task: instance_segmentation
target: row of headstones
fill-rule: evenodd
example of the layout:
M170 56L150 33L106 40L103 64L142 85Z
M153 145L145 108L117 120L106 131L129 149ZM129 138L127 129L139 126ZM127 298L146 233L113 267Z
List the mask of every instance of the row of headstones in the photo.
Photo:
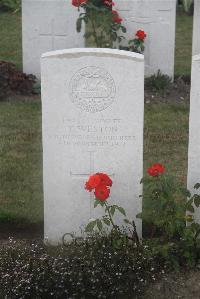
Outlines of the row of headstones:
M98 172L107 173L113 180L111 195L108 201L126 208L128 218L136 222L138 234L142 235L142 223L135 217L142 210L142 202L140 196L142 192L140 181L143 175L143 126L144 104L144 55L129 52L109 49L86 49L59 50L47 53L42 56L42 97L43 119L43 142L44 206L45 240L54 245L61 243L64 233L69 237L72 232L77 236L83 236L84 227L91 219L95 219L102 215L101 208L93 208L94 194L84 191L84 184L90 175ZM192 192L194 184L200 181L200 56L193 56L192 73L191 102L188 165L188 187ZM200 222L200 214L196 214L196 220ZM121 225L121 221L117 218L117 224Z
M22 0L23 56L23 68L25 73L31 73L40 78L40 58L43 53L55 50L73 48L82 48L86 45L83 36L84 33L76 33L76 21L79 13L77 9L71 5L71 0ZM163 73L168 75L173 78L174 74L174 59L176 16L176 0L115 0L116 8L119 12L127 29L127 34L125 35L127 39L133 39L135 32L139 29L143 29L147 34L147 39L145 43L145 75L148 76L154 74L159 70ZM200 21L200 1L196 0L195 6L194 29L194 47L193 54L197 54L200 47L200 40L195 37L199 35Z

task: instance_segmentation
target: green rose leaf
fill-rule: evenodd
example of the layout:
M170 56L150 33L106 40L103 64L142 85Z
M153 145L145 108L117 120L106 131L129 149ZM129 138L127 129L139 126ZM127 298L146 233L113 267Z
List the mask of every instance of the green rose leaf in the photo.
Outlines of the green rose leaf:
M121 26L121 29L123 33L126 33L127 30L126 29L124 26Z
M192 215L188 215L185 217L187 222L193 222L193 216Z
M110 220L106 218L103 219L103 220L106 225L109 226L110 226Z
M136 216L136 218L138 218L142 219L143 213L141 212L142 213L138 213Z
M126 216L126 214L125 210L121 207L118 206L117 208L119 212L125 216Z
M131 224L131 223L128 219L124 219L124 222L127 224Z
M110 211L111 215L113 216L115 212L115 206L111 206Z
M87 232L92 232L97 222L96 220L89 222L86 227L85 230Z
M191 205L187 205L187 211L194 213L194 207L192 205L191 203Z
M199 207L200 205L200 195L195 194L194 197L194 203L196 207Z
M77 32L81 32L82 22L82 18L78 18L76 24L76 28Z
M100 231L101 231L103 226L101 220L97 219L97 226L99 230Z
M194 189L199 189L200 187L200 183L196 183L194 186Z
M94 206L95 209L100 203L98 199L95 199Z

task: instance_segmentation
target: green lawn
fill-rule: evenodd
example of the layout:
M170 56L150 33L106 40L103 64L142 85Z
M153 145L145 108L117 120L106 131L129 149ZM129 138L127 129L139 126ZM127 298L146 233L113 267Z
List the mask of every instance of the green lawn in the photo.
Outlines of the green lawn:
M7 60L16 63L19 68L23 67L22 66L21 41L21 19L20 14L0 13L0 60ZM183 16L177 16L176 39L175 64L175 74L179 75L182 74L190 74L191 58L192 34L192 29L193 19L192 17L181 15Z
M186 182L187 166L188 133L189 127L189 109L188 105L182 104L173 104L169 105L165 104L157 104L153 105L146 105L145 110L145 119L144 142L144 172L152 163L159 162L164 164L166 168L171 174L175 174L178 179L184 183Z
M191 67L192 45L192 37L193 21L193 17L189 16L181 15L183 16L177 16L176 37L175 59L175 74L178 75L186 75L190 74Z
M0 217L1 221L13 220L17 219L21 222L39 222L43 219L42 202L42 160L41 137L41 106L39 101L18 101L16 102L0 102Z
M21 32L21 18L20 14L0 13L0 60L10 61L16 64L18 68L22 68L22 44L21 39L22 41Z

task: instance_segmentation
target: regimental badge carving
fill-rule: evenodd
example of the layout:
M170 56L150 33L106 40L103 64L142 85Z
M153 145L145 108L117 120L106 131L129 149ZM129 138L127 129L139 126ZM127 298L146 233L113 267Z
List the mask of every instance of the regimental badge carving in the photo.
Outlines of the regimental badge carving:
M70 82L70 91L71 101L80 109L87 112L93 113L98 112L104 110L110 106L113 102L115 98L116 89L114 81L110 74L102 68L93 66L89 66L79 70L72 78Z

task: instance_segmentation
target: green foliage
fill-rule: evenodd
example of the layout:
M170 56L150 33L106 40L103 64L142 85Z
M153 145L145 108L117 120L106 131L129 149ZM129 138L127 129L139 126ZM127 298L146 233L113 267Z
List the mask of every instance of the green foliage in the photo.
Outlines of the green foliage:
M163 231L167 241L171 239L176 233L178 229L185 226L185 211L186 199L184 198L185 192L175 181L174 178L166 175L161 175L157 177L152 177L150 176L146 177L141 181L145 184L144 200L149 202L148 208L144 209L140 216L145 220L145 222L151 223L157 228ZM152 237L154 236L155 232L152 232Z
M123 220L127 227L128 225L128 230L126 229L122 231L122 229L114 223L114 218L113 218L117 210L121 215L122 215L126 217L126 213L124 209L121 207L117 205L110 205L106 202L108 201L103 201L103 202L95 198L94 205L95 208L99 205L104 208L105 212L105 216L104 214L101 218L91 220L87 225L85 229L86 233L95 233L97 230L101 235L108 231L106 231L103 226L110 227L109 233L112 241L112 245L113 247L118 249L121 247L127 246L129 242L130 241L131 241L138 246L140 246L139 238L137 234L136 227L134 221L132 221L132 222L125 218L124 220ZM126 232L129 231L129 234Z
M134 38L136 39L132 39L128 41L128 45L126 46L121 46L120 44L119 49L133 52L141 54L143 54L145 49L144 42L145 41L138 38Z
M192 0L182 0L181 3L182 1L182 5L185 12L189 13L190 9L191 11L191 6L193 5L194 1Z
M103 228L103 225L110 226L112 225L113 229L118 231L119 228L114 224L114 222L113 217L116 211L117 211L123 215L124 216L126 216L126 212L125 211L122 207L115 205L108 205L106 201L101 201L97 199L95 199L94 204L94 208L95 208L99 205L105 208L105 215L98 219L91 220L88 224L85 229L86 232L91 232L96 228L94 227L98 228L99 232L101 232Z
M122 26L120 22L118 23L113 20L113 16L112 9L106 5L102 4L102 1L97 1L91 0L86 3L81 5L84 10L84 12L80 14L77 20L76 26L77 32L81 32L83 22L87 25L87 30L84 36L87 40L88 39L92 38L94 45L98 48L112 48L114 42L120 42L124 38L118 34L119 31L126 32L126 27Z
M15 93L26 94L32 94L34 90L34 85L36 81L36 80L35 76L31 75L27 75L22 72L18 70L14 64L9 62L0 61L0 98L9 94L13 92Z
M145 79L145 85L147 89L150 89L156 92L161 93L161 94L166 93L166 91L170 88L172 84L172 80L171 79L168 75L164 74L163 75L159 69L158 72L155 74Z
M21 8L21 0L0 0L0 9L3 8L9 10L13 12L16 12L20 10Z
M144 200L149 202L149 206L140 213L137 217L142 218L146 224L152 227L152 230L150 234L151 240L149 243L152 249L153 254L159 254L166 259L169 264L176 268L182 265L194 266L200 260L200 239L198 239L200 232L200 225L194 221L193 215L195 211L200 205L200 194L195 194L191 195L190 192L177 183L174 177L163 174L158 176L154 177L149 176L144 178L142 181L145 185ZM199 183L195 185L195 189L199 189L200 185ZM190 224L186 225L186 221Z

